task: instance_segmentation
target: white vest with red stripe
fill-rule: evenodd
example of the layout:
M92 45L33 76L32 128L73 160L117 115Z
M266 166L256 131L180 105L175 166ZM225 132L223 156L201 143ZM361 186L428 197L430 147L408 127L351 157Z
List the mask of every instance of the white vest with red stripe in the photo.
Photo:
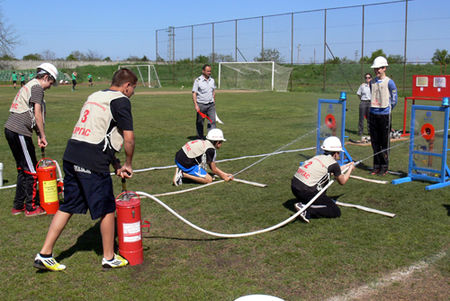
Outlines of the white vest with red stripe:
M39 81L37 79L33 79L21 88L14 99L9 111L11 112L18 113L23 113L28 111L31 109L29 101L31 97L31 87L36 86L34 85L39 85Z
M21 113L30 112L31 120L32 124L31 127L34 128L36 124L34 112L33 108L30 104L31 92L31 88L36 85L40 85L38 79L33 79L21 88L16 95L13 101L9 111L15 113ZM43 98L41 107L43 120L45 123L45 101Z
M382 82L377 83L375 78L372 82L371 87L372 91L371 96L371 107L376 108L387 108L390 104L390 95L388 86L390 79L390 78L386 76L382 81Z
M312 187L320 182L324 176L328 176L328 167L337 161L330 155L318 155L306 161L305 161L303 165L299 167L297 171L294 176L306 185Z
M109 146L113 148L116 151L120 151L123 143L123 136L115 126L108 132L113 117L110 108L111 101L118 98L126 97L122 92L107 90L105 91L99 91L90 95L84 104L77 122L73 131L71 139L72 139L93 144L98 144L105 139L105 145L104 150Z
M187 142L182 148L182 149L188 158L193 159L198 158L196 157L202 156L202 158L201 162L196 161L198 165L199 163L204 169L206 166L206 151L211 148L215 149L214 145L208 140L202 140L198 139L200 140L195 140Z

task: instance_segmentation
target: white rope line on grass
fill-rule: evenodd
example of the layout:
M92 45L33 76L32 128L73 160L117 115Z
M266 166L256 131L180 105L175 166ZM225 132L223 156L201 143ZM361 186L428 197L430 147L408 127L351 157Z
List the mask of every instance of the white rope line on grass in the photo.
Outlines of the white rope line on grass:
M215 162L218 163L226 162L245 159L252 158L262 157L281 154L285 153L300 152L315 149L315 147L308 147L306 148L297 149L282 151L278 151L270 153L254 155L249 155L233 158L218 160ZM133 170L134 173L144 172L149 171L156 170L160 170L174 168L177 166L175 165L166 165L168 166L152 167L146 168Z
M379 180L371 179L359 176L354 175L350 175L350 178L352 178L364 181L369 182L380 184L387 184L390 182L383 180Z

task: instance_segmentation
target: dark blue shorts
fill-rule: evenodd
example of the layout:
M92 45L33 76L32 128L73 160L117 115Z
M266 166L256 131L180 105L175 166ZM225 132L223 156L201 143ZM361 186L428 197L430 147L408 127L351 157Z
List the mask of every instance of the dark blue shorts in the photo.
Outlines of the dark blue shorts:
M115 212L115 198L113 192L112 181L109 172L105 173L99 173L85 169L67 161L63 161L63 169L65 174L64 179L64 201L60 205L59 210L69 213L80 213L85 214L88 208L93 220L104 216L109 213Z

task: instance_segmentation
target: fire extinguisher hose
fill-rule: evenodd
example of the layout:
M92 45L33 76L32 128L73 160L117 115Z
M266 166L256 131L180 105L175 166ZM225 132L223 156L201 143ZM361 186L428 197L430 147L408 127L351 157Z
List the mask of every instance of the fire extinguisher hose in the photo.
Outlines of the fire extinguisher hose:
M185 223L191 227L199 231L212 236L224 238L237 238L250 236L272 231L285 225L295 219L311 205L335 180L331 180L328 184L315 195L302 209L287 219L277 224L267 228L255 231L243 233L231 234L218 233L204 229L192 223L180 215L156 197L150 194L143 192L138 191L137 194L143 196L150 198L162 206L172 214Z
M287 219L273 226L255 231L243 233L229 234L220 233L207 230L200 227L192 223L180 215L156 197L150 194L143 192L136 192L136 194L150 198L162 206L172 214L185 223L191 227L199 231L212 236L224 238L237 238L250 236L264 233L269 232L284 226L295 219L303 212L324 192L334 183L334 180L330 180L303 208ZM341 173L346 173L350 167L348 166ZM355 162L355 166L362 162L360 161Z

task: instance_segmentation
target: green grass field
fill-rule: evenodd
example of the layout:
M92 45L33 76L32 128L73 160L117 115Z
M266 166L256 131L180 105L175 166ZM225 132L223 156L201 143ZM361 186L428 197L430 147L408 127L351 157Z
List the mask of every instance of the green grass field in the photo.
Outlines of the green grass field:
M394 219L343 207L341 218L312 220L310 224L295 221L275 231L253 237L234 239L219 239L205 235L187 226L150 199L142 199L142 216L152 223L149 233L144 234L144 264L103 273L101 266L102 253L98 221L92 221L88 215L74 216L58 241L53 254L68 267L65 273L40 272L32 267L34 256L41 249L52 216L28 218L10 215L15 189L0 190L0 234L2 266L0 300L232 300L246 294L269 294L288 300L322 300L348 291L443 251L447 253L450 241L449 222L450 188L425 192L424 188L429 183L416 182L399 185L382 185L351 179L344 187L333 183L327 195L339 196L339 201L358 204L398 214ZM247 232L271 226L293 215L293 196L290 189L290 181L300 162L313 155L314 150L272 156L239 175L240 178L269 184L265 189L232 182L219 184L192 192L160 198L168 205L195 224L212 231L227 233ZM315 146L317 98L338 98L337 94L301 93L217 93L217 112L225 124L221 126L227 139L218 153L218 160L271 152L302 135L309 134L288 148L293 149ZM134 169L172 165L175 152L195 133L194 112L190 94L148 94L148 89L138 88L132 100L136 139ZM60 162L67 140L70 136L81 107L87 96L101 87L89 88L83 85L75 92L70 92L70 86L61 86L45 92L48 110L46 128L49 145L45 153ZM154 194L194 187L198 184L184 184L180 187L171 186L173 168L136 174L128 183L128 189ZM3 175L7 185L16 183L15 161L3 136L0 145L0 161L5 165ZM391 170L407 172L408 142L391 150ZM347 135L356 139L358 99L350 94L348 102ZM3 86L0 90L0 120L4 125L12 99L18 90ZM259 159L255 158L219 163L219 167L227 172L237 172ZM355 160L371 156L371 147L348 145L347 149ZM437 274L448 280L450 275L450 261L447 254L436 263ZM355 170L354 175L380 179L367 174L372 162L369 158ZM402 123L402 110L400 106L395 109L393 127L399 129ZM116 194L120 193L120 181L116 176L113 180ZM382 179L392 180L400 176L389 175Z

